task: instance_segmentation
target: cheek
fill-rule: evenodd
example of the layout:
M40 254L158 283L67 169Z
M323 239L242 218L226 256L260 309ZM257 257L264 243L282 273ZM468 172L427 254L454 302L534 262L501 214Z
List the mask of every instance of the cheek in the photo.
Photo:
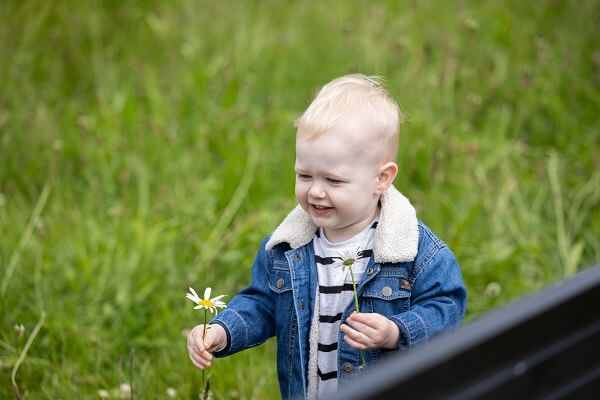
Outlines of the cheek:
M355 212L362 209L366 207L370 204L371 200L367 191L365 193L365 189L360 187L353 187L346 190L338 192L336 197L336 201L339 206L351 212Z
M353 196L349 193L341 193L339 192L329 197L338 209L340 213L346 212L352 209L354 205Z
M307 190L306 188L306 184L302 182L298 181L296 181L295 186L295 194L297 201L301 204L302 204L307 200L305 199Z

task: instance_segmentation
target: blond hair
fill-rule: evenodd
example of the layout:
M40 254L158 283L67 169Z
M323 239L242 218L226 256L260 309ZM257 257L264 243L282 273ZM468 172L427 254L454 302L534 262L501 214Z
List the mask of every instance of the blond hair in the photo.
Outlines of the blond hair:
M353 74L337 78L323 86L302 116L296 120L297 134L298 139L316 140L323 134L337 125L342 124L351 117L361 117L366 123L370 130L370 139L374 139L381 148L381 155L385 161L394 161L396 157L400 125L404 119L399 107L384 88L380 77L357 74Z

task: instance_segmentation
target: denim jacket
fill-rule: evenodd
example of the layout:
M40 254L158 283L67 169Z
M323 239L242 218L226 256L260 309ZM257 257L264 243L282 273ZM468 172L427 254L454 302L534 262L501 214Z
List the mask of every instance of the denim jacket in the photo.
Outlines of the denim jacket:
M282 398L303 397L313 398L316 393L316 330L313 321L318 283L312 239L317 228L304 210L297 206L271 235L263 240L253 266L251 283L231 300L227 308L210 322L222 325L227 333L227 346L214 355L220 358L260 344L273 336L277 336L277 371ZM400 332L397 348L401 351L429 340L432 336L457 326L465 315L466 293L458 263L450 249L433 232L417 219L415 210L406 198L392 186L382 195L379 220L374 239L373 254L357 287L360 312L375 312L386 316L396 323ZM338 336L338 381L339 385L359 374L360 352L351 347L344 341L342 332ZM376 349L364 352L367 364L373 364L390 350ZM353 301L343 312L341 323L355 310Z

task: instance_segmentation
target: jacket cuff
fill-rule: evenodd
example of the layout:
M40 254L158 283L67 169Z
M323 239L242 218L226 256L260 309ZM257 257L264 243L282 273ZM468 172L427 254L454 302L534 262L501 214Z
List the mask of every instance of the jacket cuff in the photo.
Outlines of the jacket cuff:
M219 357L223 357L244 349L248 340L248 327L246 323L238 313L231 309L227 309L219 314L209 322L212 324L220 324L224 329L227 336L227 345L221 350L214 353L214 356Z
M427 326L424 320L416 313L411 311L408 311L401 314L392 316L389 318L396 323L400 331L398 342L399 349L406 349L414 346L422 342L426 342L429 336Z

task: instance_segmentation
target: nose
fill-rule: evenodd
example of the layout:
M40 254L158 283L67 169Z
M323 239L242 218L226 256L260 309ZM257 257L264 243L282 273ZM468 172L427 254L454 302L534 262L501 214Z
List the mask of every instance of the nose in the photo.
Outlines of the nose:
M310 188L308 193L309 197L314 198L324 198L325 196L325 192L322 187L318 182L313 182L313 183Z

